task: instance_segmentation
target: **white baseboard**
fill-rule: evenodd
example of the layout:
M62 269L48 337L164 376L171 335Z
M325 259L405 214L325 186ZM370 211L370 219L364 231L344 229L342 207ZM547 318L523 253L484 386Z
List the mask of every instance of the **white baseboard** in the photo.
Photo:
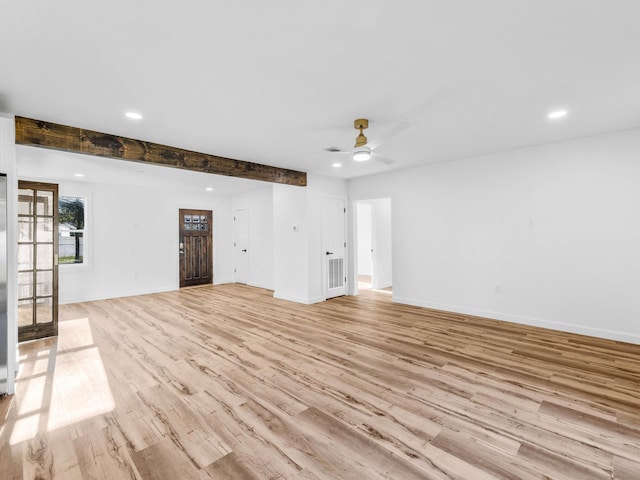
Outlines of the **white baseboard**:
M309 305L309 304L318 303L324 301L324 299L320 297L307 298L278 293L274 292L273 296L276 298L293 302Z
M247 285L254 287L270 290L274 290L274 288L272 284L269 284L257 282L248 282Z
M162 286L162 287L133 291L122 291L120 292L116 291L108 293L103 293L70 298L60 299L59 304L61 305L84 302L101 300L134 296L160 293L178 290L174 287Z
M583 335L636 344L640 344L640 335L591 327L587 327L560 322L545 320L531 317L521 316L497 312L480 310L454 305L441 304L403 297L393 295L392 302L445 311L470 315L520 324L544 328Z

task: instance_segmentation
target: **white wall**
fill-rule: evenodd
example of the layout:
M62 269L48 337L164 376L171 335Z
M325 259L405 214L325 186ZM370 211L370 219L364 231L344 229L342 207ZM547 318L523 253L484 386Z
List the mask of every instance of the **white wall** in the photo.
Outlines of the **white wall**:
M357 247L357 275L372 275L372 208L370 204L363 202L358 202L356 206L356 219L357 225L356 229Z
M624 132L517 150L349 181L350 196L353 200L390 196L392 203L394 301L472 314L586 334L640 343L640 296L636 285L640 276L640 224L637 220L640 200L640 129Z
M272 185L267 187L232 196L232 210L246 209L248 213L248 228L249 244L248 248L249 258L249 272L248 285L269 289L274 289L274 266L273 191Z
M58 181L60 195L85 196L88 201L87 230L86 235L88 260L86 265L60 265L59 270L59 296L60 304L172 290L179 288L178 213L180 208L213 210L213 267L214 283L223 283L231 281L231 199L205 193L165 188L141 187L79 182Z
M301 303L309 303L308 274L308 255L309 247L308 243L307 192L305 188L286 185L274 184L273 189L274 262L274 297Z

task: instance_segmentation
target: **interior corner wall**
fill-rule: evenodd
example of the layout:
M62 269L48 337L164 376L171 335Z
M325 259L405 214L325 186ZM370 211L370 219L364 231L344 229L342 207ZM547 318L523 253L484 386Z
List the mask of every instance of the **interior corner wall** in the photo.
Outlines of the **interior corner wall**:
M307 175L308 206L307 213L309 221L309 247L307 260L309 267L309 303L324 301L326 293L323 288L323 278L322 265L326 258L323 249L323 216L324 199L328 197L344 199L346 206L347 196L347 182L344 180L316 175ZM345 238L347 230L347 225L345 225Z
M233 196L232 201L232 210L244 209L248 210L249 266L249 272L248 285L274 290L274 250L273 195L273 187L269 186Z
M352 200L391 196L392 208L394 301L636 343L640 343L640 297L637 293L637 280L640 276L640 225L637 212L640 201L640 129L632 130L425 166L409 170L350 180L349 189Z
M307 304L315 303L324 300L322 285L322 215L323 201L326 196L346 198L346 181L317 175L307 175L307 187L298 187L276 184L273 187L274 263L274 297Z
M61 304L174 290L179 288L178 218L180 208L209 209L213 211L212 225L213 243L213 275L215 284L230 282L232 278L231 247L231 198L214 196L209 194L182 190L173 190L165 188L116 185L95 183L57 181L60 195L83 196L88 198L87 233L88 260L86 265L60 265L59 270L59 298Z
M15 138L15 122L13 116L0 115L0 172L7 175L6 249L7 321L0 336L6 344L7 362L6 381L2 393L13 394L15 390L15 377L18 366L17 283L17 247L18 243L17 208L17 201L18 195Z
M308 252L309 248L308 241L309 236L307 212L307 193L306 188L287 185L273 184L273 227L274 249L273 253L274 269L274 297L305 304L309 302Z

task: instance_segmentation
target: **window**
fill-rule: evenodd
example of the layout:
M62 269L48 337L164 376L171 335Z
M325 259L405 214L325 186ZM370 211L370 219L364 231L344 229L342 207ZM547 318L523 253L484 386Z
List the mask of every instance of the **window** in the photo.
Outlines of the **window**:
M80 264L84 263L85 237L84 238L85 223L86 201L85 197L64 196L60 196L58 201L59 241L59 264Z

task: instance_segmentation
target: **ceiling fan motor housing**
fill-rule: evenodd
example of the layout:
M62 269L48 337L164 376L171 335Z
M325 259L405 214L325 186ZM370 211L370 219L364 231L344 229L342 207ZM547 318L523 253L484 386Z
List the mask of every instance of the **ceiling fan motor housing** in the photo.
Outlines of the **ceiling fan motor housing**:
M358 130L367 129L369 125L368 119L356 119L354 122L354 128Z
M361 147L367 144L368 141L366 136L363 134L363 130L368 128L369 123L367 119L356 119L354 122L354 128L361 131L360 132L356 139L355 147Z

